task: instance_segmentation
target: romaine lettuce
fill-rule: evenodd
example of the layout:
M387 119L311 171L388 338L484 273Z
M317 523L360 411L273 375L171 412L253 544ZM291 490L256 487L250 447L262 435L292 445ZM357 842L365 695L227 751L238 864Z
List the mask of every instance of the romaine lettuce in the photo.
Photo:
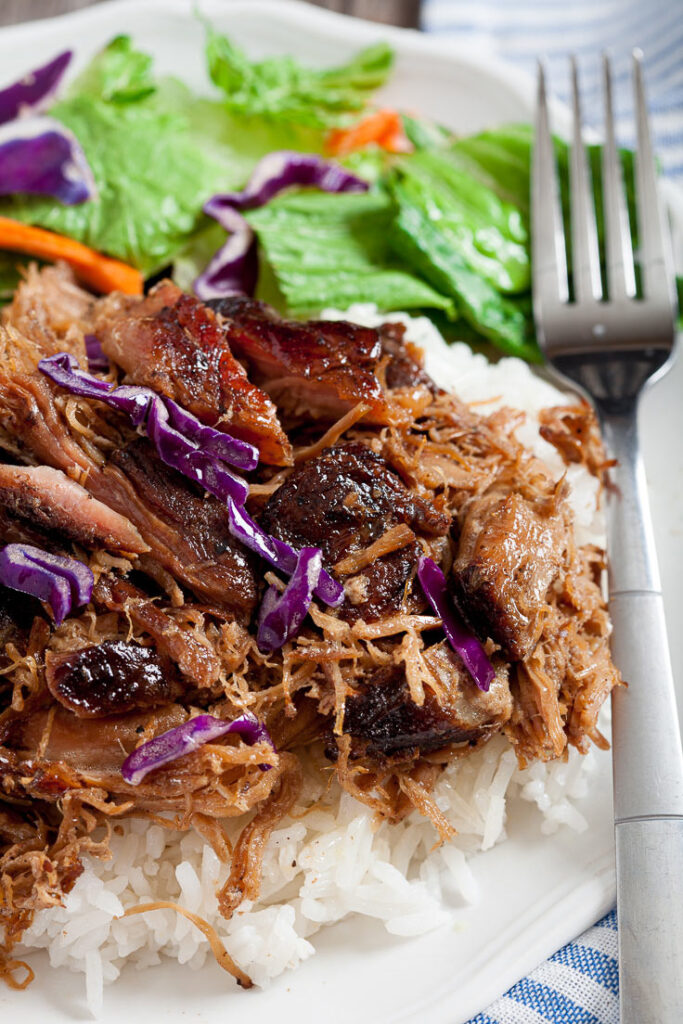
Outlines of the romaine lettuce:
M289 311L295 314L314 313L328 305L343 309L354 302L374 302L383 310L423 308L441 309L453 316L455 303L400 263L389 251L388 238L393 216L393 202L384 190L377 188L365 194L331 195L309 191L279 197L260 209L250 212L247 217L258 237L262 258L266 264L265 280L271 272Z
M393 52L387 44L378 44L364 49L346 64L335 68L319 69L306 67L288 56L271 57L260 61L252 61L230 40L207 24L207 60L211 80L224 92L229 110L240 115L258 116L318 129L340 124L362 109L370 92L384 83L393 65Z

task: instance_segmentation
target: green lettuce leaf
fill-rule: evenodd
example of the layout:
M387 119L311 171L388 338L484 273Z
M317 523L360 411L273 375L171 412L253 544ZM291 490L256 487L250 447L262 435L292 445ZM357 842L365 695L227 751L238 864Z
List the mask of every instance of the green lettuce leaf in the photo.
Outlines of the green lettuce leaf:
M69 91L71 95L89 95L109 102L126 103L142 99L155 91L156 85L153 75L153 59L149 55L135 49L129 36L121 35L116 37L93 59L85 70L76 80Z
M385 190L374 189L368 193L331 195L308 190L279 197L260 209L251 211L247 216L258 237L262 262L266 264L263 278L267 281L270 275L289 312L295 315L311 314L329 305L343 309L355 302L374 302L383 310L425 308L440 309L453 316L454 303L400 263L389 251L388 235L393 217L393 204ZM259 286L263 293L263 280Z
M409 202L418 207L471 269L499 292L518 293L527 290L530 283L530 264L528 248L528 232L517 207L500 199L494 191L461 168L449 152L422 150L399 162L392 180L400 182L400 205Z
M535 361L540 360L540 354L530 331L530 323L519 303L507 298L478 270L474 269L458 243L444 231L425 206L415 201L415 196L401 184L397 184L392 191L399 207L391 227L391 239L394 250L414 272L419 273L443 294L452 296L462 317L481 335L491 341L508 354Z
M211 80L224 92L228 109L234 113L290 122L310 128L321 129L342 123L352 114L362 109L370 93L384 83L392 67L394 54L387 44L378 44L364 49L346 64L335 68L319 69L306 67L289 56L272 57L259 61L250 61L241 49L207 23L207 59Z

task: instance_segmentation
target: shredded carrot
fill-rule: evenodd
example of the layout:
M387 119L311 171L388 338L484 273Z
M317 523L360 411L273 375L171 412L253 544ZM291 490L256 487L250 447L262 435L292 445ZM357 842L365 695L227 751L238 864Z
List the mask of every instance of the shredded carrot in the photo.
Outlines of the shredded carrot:
M116 290L132 295L143 294L143 278L140 272L127 264L102 255L77 241L50 231L0 216L0 249L24 252L42 259L53 261L62 260L69 264L80 279L95 290L104 293Z
M392 153L409 152L412 148L405 134L401 117L398 111L391 109L383 109L371 113L356 124L346 129L335 129L329 134L326 147L330 155L341 157L373 143Z

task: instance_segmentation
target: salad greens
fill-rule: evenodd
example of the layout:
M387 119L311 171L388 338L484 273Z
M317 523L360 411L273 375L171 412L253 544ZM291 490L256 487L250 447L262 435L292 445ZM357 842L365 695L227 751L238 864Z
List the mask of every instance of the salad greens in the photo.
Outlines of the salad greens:
M207 24L207 59L210 78L225 93L227 108L234 113L296 123L313 128L324 128L349 122L348 115L362 110L369 93L385 83L393 64L393 52L387 44L378 44L364 49L346 64L335 68L315 69L305 67L291 57L272 57L254 63L231 41Z
M392 199L385 190L378 187L367 193L331 195L311 191L277 197L265 206L246 215L259 240L261 250L287 308L295 315L312 314L327 306L344 309L353 302L373 302L384 310L431 308L453 313L453 301L437 291L418 275L405 268L390 250L389 235L394 216ZM273 299L277 292L268 294L267 286L262 297Z
M220 101L198 98L179 80L152 78L151 59L133 48L129 38L120 36L112 41L73 84L66 96L52 107L49 114L69 128L80 141L95 178L97 194L93 201L67 208L48 199L18 195L0 202L0 213L63 234L131 264L148 276L167 266L187 247L190 238L207 223L202 213L203 204L214 192L240 187L259 158L286 143L289 148L308 150L321 147L322 141L303 129L291 131L281 124L252 126L230 116Z
M213 195L242 189L261 157L282 149L324 155L330 129L353 125L362 118L373 90L386 80L394 59L387 45L372 46L337 68L312 69L287 56L253 61L230 40L207 24L206 58L218 98L199 98L176 78L156 78L151 57L135 48L128 36L118 36L96 56L49 113L77 136L95 177L97 197L70 208L45 197L16 195L0 200L0 214L50 229L133 265L149 277L170 267L180 285L188 289L226 239L225 231L202 212ZM533 334L530 287L529 196L532 132L528 125L511 125L457 140L448 130L416 117L403 115L404 130L414 152L391 155L373 144L349 155L341 162L372 186L365 194L325 194L311 188L287 192L246 215L258 239L260 267L257 293L293 316L311 315L328 305L343 309L355 302L374 302L381 310L424 309L453 335L476 344L490 342L504 352L532 360L541 358ZM0 297L8 294L16 280L18 258L0 252ZM590 147L599 231L603 230L599 147ZM555 143L566 215L568 147L559 140ZM622 152L633 234L633 154Z

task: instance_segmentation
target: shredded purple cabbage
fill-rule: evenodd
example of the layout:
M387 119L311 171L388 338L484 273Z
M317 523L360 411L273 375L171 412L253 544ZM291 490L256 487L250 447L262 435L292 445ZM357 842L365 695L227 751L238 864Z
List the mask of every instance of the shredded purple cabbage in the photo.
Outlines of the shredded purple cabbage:
M43 108L53 96L72 58L72 51L68 50L63 52L46 64L26 74L23 78L0 90L0 125L22 116L34 113Z
M317 155L284 150L270 153L259 161L244 189L240 192L215 195L204 204L204 212L219 222L231 235L194 282L195 294L202 300L236 294L253 294L258 276L258 265L255 236L247 221L238 211L262 206L286 188L294 186L310 186L330 193L367 191L369 184L344 168Z
M84 339L89 370L92 374L99 371L104 372L110 370L110 364L96 335L92 334L85 334Z
M49 604L56 624L60 625L74 606L79 607L89 603L94 582L92 571L81 562L73 558L55 555L34 546L25 544L9 544L0 553L0 584L33 596Z
M15 120L0 126L0 196L21 193L53 196L67 206L80 203L95 196L95 181L82 148L74 135L58 121L47 117L35 117Z
M108 382L81 370L73 356L65 352L42 359L38 368L55 383L76 395L101 401L129 416L134 426L141 429L152 441L162 461L198 484L225 503L231 499L243 505L248 493L248 485L242 478L228 469L226 463L242 468L254 468L258 461L258 451L247 442L231 437L201 423L188 412L170 400L166 401L148 388L125 385L114 387Z
M458 620L448 591L445 577L439 566L430 558L422 555L418 562L417 575L424 593L435 612L442 620L443 629L452 648L458 653L469 673L480 690L488 692L491 683L495 676L495 671L481 643Z
M164 402L168 413L171 426L197 445L205 454L214 456L236 468L248 471L255 469L258 464L258 451L256 447L229 434L207 427L171 399L165 399Z
M230 531L243 545L257 554L276 568L290 576L295 572L299 553L290 545L267 534L260 527L248 514L245 509L232 502L228 502L229 521ZM343 587L322 566L313 592L316 597L329 606L336 607L342 602L344 595Z
M205 212L219 219L216 212L227 207L241 209L252 209L264 205L286 188L294 186L305 187L314 187L330 193L353 192L365 192L370 187L367 182L334 162L328 161L317 155L292 151L283 150L271 152L261 159L254 169L243 191L216 195L205 204Z
M195 280L193 286L196 296L203 301L214 298L237 294L254 294L258 275L258 260L256 242L254 232L244 217L236 210L228 206L214 211L210 208L212 199L203 207L207 213L216 219L229 234L227 241L215 254L205 269Z
M188 754L205 744L231 733L237 733L249 746L264 740L275 750L273 742L266 728L253 714L248 712L230 722L208 714L202 714L142 744L124 760L121 771L124 779L129 785L138 786L148 773ZM264 764L262 768L270 767Z
M275 587L270 587L262 600L258 619L257 642L259 649L263 652L271 652L280 648L292 637L297 634L308 612L315 588L318 584L322 567L322 555L320 549L312 547L304 547L299 552L295 568L284 591L280 594Z

